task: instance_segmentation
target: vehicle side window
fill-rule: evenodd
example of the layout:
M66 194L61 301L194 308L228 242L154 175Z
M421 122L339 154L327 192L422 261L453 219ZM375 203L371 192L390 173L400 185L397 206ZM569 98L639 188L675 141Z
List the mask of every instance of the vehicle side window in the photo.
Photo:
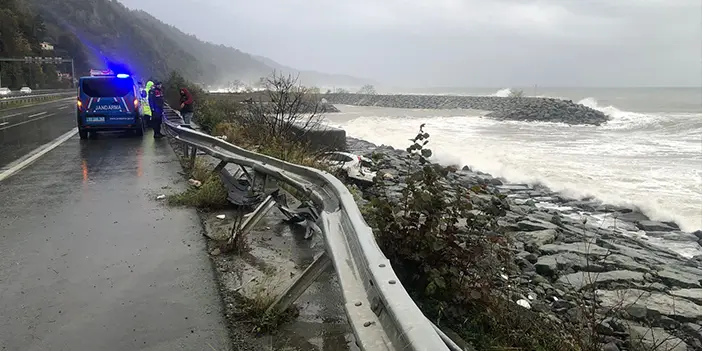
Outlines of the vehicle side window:
M349 162L353 160L353 158L346 155L339 155L342 157L342 161L345 162Z
M343 161L343 158L344 156L340 154L333 153L328 155L325 158L330 161L334 161L339 162Z

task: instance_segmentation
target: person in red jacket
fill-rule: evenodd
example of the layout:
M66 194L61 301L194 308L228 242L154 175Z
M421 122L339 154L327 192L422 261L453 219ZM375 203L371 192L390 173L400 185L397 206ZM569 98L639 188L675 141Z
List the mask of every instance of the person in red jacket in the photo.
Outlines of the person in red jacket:
M189 125L193 116L194 110L193 104L194 102L192 95L187 89L183 87L184 88L180 88L180 109L181 115L185 124Z

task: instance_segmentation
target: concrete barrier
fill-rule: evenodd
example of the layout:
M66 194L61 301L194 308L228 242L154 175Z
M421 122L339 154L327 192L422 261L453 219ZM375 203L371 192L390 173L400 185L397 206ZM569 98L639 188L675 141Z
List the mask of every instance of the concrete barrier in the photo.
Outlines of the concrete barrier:
M301 137L303 142L309 142L312 147L316 150L322 151L327 150L347 150L346 133L344 130L327 126L318 126L305 131L302 126L293 126L293 133Z

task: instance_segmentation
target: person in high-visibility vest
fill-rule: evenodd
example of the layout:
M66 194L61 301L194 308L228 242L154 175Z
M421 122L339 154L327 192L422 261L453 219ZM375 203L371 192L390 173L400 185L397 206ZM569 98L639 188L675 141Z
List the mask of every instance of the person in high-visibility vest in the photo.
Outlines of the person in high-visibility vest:
M142 102L143 112L147 122L147 124L150 128L152 121L152 110L150 105L148 95L149 97L149 92L152 88L154 85L153 81L148 81L146 84L144 91L145 93L144 97L142 98Z

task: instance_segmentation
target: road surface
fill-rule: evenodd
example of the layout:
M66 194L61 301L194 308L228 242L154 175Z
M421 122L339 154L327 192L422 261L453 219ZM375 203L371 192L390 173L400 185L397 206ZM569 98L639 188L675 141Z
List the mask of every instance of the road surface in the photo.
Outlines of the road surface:
M35 149L53 140L76 127L75 97L72 97L19 108L0 110L0 170L4 167Z
M100 135L97 139L80 141L76 135L51 151L23 170L0 182L0 327L0 350L226 350L231 348L221 312L221 301L216 290L211 266L205 250L198 217L193 210L170 208L156 199L157 194L172 192L185 184L177 174L180 169L175 155L165 139L154 140L149 133L142 139L119 133ZM28 150L55 136L74 128L74 111L68 108L50 117L25 123L2 135L0 155L19 147ZM0 117L14 125L27 121L30 115L71 105L66 100L22 109L22 116L8 117L7 111L0 112ZM19 156L3 156L2 163Z

